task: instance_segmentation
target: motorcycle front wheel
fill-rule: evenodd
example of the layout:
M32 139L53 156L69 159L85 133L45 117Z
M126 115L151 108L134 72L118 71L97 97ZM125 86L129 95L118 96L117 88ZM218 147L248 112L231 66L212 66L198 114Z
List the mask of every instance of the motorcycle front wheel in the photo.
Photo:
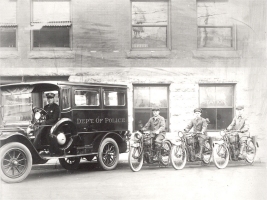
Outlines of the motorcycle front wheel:
M128 160L130 167L133 172L137 172L141 170L143 163L143 152L141 147L132 147L131 146L130 151L128 155Z
M215 145L213 151L214 149L213 158L215 164L218 169L222 169L226 167L228 165L229 159L229 152L228 148L224 145Z
M186 158L187 154L185 149L180 146L174 146L176 145L172 146L170 156L170 160L172 165L174 169L178 170L179 169L183 169L186 163Z
M256 147L252 141L248 142L248 143L246 147L246 162L249 162L247 163L252 164L254 162L256 154Z

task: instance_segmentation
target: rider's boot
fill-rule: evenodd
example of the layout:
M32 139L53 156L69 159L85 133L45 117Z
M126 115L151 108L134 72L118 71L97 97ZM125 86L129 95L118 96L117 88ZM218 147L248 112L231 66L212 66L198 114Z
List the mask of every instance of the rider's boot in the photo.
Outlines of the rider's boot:
M201 144L200 149L200 150L198 154L196 154L196 157L200 159L202 159L203 146Z
M244 159L243 152L245 145L246 144L242 143L240 148L240 152L238 158L240 159Z

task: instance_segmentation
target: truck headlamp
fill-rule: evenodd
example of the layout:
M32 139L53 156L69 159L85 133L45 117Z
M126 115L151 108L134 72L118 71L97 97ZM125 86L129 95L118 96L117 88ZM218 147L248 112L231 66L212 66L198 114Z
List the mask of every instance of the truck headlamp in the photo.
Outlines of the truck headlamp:
M142 138L142 134L138 132L136 132L134 136L136 139L140 140Z
M36 120L38 120L42 117L41 116L40 112L36 112L34 117L35 117Z
M181 139L183 137L183 133L180 131L179 130L178 135Z

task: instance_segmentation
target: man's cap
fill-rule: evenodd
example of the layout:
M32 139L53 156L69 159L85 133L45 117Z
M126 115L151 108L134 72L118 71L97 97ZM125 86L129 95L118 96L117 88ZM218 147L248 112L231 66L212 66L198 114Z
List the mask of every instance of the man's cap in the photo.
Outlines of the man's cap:
M55 94L53 93L47 93L46 96L48 98L54 98L55 96Z
M194 108L194 113L197 112L198 112L202 113L202 109L200 108L196 108L195 110Z
M242 105L240 105L236 107L236 110L240 110L244 109L244 106Z
M153 106L152 111L160 111L160 108L158 107L154 107Z

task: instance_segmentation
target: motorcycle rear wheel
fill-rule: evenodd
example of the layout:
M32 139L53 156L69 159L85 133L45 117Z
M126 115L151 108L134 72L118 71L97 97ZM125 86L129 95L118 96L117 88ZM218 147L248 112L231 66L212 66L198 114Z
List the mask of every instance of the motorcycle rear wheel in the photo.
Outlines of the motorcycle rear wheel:
M140 171L143 165L143 152L141 148L142 147L132 147L131 146L130 151L128 155L128 160L130 167L133 172L137 172Z
M254 160L255 160L256 152L256 147L252 141L251 141L247 144L246 149L246 162L250 163L248 164L253 164Z
M174 146L176 145L172 146L170 156L170 160L172 165L174 169L178 170L183 169L186 163L186 159L187 155L186 150L180 146Z
M229 160L229 156L230 156L228 148L224 145L215 145L213 151L214 149L213 158L214 162L216 166L218 169L222 169L226 167L228 164Z
M170 142L166 141L165 140L162 144L160 151L160 163L165 166L167 166L169 163L169 158L171 149L171 145Z

